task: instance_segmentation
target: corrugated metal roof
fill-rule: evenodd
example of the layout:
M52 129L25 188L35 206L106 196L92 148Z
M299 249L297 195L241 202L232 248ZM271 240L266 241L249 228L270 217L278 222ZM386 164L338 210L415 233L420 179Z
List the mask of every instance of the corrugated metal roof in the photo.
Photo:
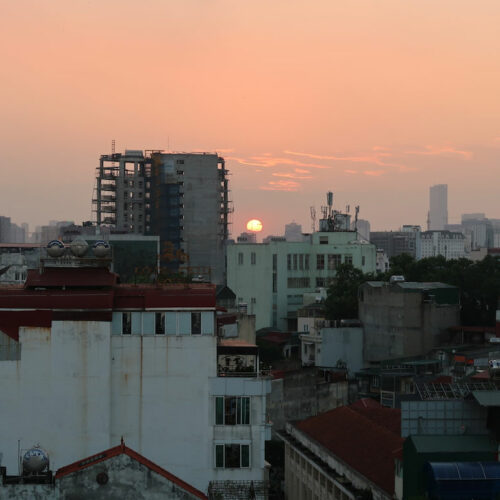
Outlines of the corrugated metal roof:
M483 391L472 391L472 395L481 406L500 406L500 390L487 390Z
M488 435L412 435L407 439L411 439L418 453L457 453L480 452L488 451L495 452L497 448L494 442L491 441Z

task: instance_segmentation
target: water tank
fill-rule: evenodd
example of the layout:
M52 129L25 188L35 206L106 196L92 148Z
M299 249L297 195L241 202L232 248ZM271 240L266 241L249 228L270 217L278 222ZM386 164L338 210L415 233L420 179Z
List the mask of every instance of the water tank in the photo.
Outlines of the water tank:
M33 474L38 474L44 472L44 470L48 468L49 464L49 458L47 452L38 446L35 446L27 451L23 456L22 460L23 470L24 473Z
M82 238L77 238L71 243L70 248L71 252L74 256L79 257L83 257L87 252L89 247L87 242Z
M94 255L99 258L103 258L109 255L111 250L110 244L105 241L101 240L100 240L98 241L97 241L93 244L92 249Z
M51 240L47 245L47 252L49 256L54 258L61 257L63 254L65 250L65 246L64 245L61 241L57 240Z

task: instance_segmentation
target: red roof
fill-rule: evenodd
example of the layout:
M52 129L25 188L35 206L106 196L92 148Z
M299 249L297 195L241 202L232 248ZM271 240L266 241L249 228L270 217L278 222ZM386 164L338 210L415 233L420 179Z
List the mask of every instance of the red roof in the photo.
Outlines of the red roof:
M52 319L73 319L103 321L110 321L112 310L138 310L172 308L204 308L216 310L215 285L207 284L131 285L116 285L117 275L104 268L47 268L42 274L37 270L30 270L24 287L0 286L0 330L17 341L19 326L51 326ZM81 317L68 317L68 311L78 311ZM107 316L102 315L107 311Z
M198 498L206 500L207 496L203 493L179 478L154 463L133 450L125 446L123 440L121 444L117 446L104 451L87 458L83 459L61 468L56 473L55 478L59 479L74 472L80 471L116 456L123 454L127 455L145 466L151 470L157 473Z
M296 428L304 433L369 480L391 495L394 493L394 459L399 455L404 441L399 432L401 415L400 410L386 408L381 406L377 407L371 403L358 402L350 406L344 406L304 420L295 424Z

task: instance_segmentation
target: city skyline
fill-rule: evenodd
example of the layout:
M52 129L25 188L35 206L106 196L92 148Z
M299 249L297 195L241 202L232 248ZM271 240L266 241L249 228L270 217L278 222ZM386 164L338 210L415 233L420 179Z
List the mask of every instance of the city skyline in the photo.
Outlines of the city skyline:
M403 5L397 0L337 5L325 0L311 5L306 1L240 4L223 0L211 2L108 1L104 4L54 1L49 4L27 0L2 6L4 16L9 21L0 35L2 64L1 127L2 173L11 173L1 187L0 212L19 224L42 225L51 219L90 220L94 173L100 154L111 152L111 140L116 139L116 150L148 148L176 151L216 151L226 159L235 209L231 235L239 235L250 218L263 221L263 236L282 232L285 224L294 220L310 231L309 207L314 205L318 213L328 190L333 191L335 208L361 206L359 217L370 221L373 230L395 229L404 224L426 225L429 185L449 184L449 223L459 223L461 213L483 212L492 218L500 218L496 185L500 147L500 104L496 93L500 83L499 40L497 34L500 5L492 0L473 7L466 1Z

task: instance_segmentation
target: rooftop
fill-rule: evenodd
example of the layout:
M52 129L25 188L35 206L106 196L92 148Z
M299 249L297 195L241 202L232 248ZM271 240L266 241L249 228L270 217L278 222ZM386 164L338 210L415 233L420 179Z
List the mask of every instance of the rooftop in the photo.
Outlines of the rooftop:
M295 427L339 458L372 482L391 495L394 491L394 459L400 452L404 439L400 437L400 430L401 414L400 410L387 408L361 400L352 405L340 407L311 418L295 423Z

